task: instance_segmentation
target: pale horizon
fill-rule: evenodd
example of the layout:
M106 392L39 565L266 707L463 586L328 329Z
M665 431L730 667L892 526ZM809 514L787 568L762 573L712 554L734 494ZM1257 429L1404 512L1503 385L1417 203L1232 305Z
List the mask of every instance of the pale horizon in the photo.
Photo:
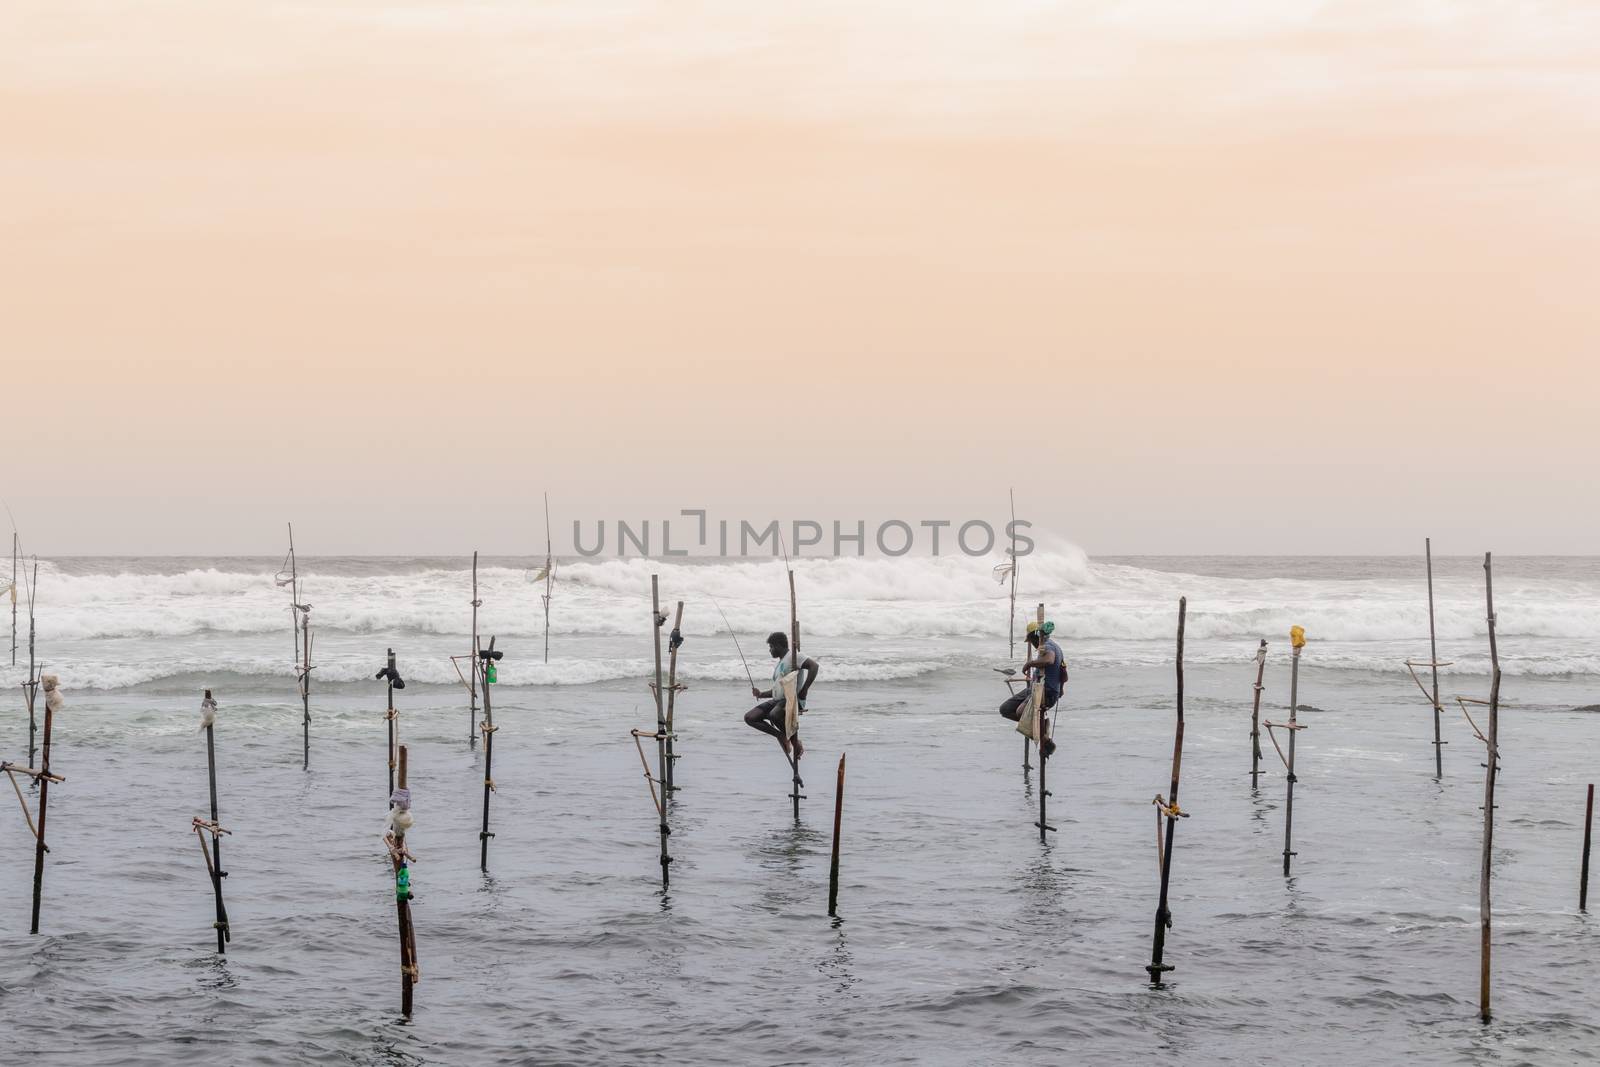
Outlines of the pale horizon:
M701 506L730 518L1004 520L1011 485L1022 516L1093 555L1412 555L1430 535L1440 555L1596 554L1600 511L1592 483L1599 308L1600 10L1580 4L1226 2L1204 9L1150 2L985 5L559 4L400 2L87 4L70 0L0 11L0 346L7 366L0 488L30 553L64 555L273 555L292 519L306 555L542 554L544 491L557 517L646 519Z

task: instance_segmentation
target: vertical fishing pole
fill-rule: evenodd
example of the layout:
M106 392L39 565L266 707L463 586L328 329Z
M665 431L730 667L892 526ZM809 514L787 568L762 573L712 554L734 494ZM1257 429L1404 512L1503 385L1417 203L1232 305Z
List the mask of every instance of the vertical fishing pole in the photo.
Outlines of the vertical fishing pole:
M34 778L39 788L39 805L36 840L31 923L30 934L38 934L39 927L45 855L48 850L45 837L49 786L52 781L62 781L60 777L52 775L50 771L50 759L53 721L55 712L64 706L57 677L53 675L44 675L39 679L45 694L45 704L42 755L38 771Z
M1039 811L1037 823L1041 844L1047 840L1047 832L1056 832L1056 828L1047 823L1047 798L1052 795L1047 787L1046 773L1047 759L1043 745L1048 739L1045 727L1045 710L1043 706L1045 691L1044 679L1047 668L1040 668L1036 670L1032 692L1034 719L1034 740L1040 756ZM1042 656L1047 640L1044 629L1045 613L1044 603L1037 605L1037 616L1039 639L1038 654Z
M658 575L651 575L651 614L654 673L650 688L656 711L656 724L655 737L658 757L656 780L661 787L658 809L660 817L659 833L661 854L660 859L663 887L669 885L669 866L671 859L668 850L668 838L671 832L668 818L671 790L668 784L669 767L667 743L668 732L662 688L661 631L667 618L660 609ZM681 619L681 601L678 613Z
M649 684L656 712L658 758L657 777L662 784L663 792L662 808L664 813L670 806L669 790L667 786L669 772L667 764L667 730L663 689L661 645L661 631L666 621L666 615L660 610L658 575L651 575L652 640L653 644L654 666L653 681Z
M386 711L385 716L388 732L388 773L389 795L393 794L396 788L395 781L398 757L397 747L398 715L394 700L394 692L398 689L404 689L405 683L397 669L395 651L390 647L387 651L386 665L376 673L375 679L387 681Z
M1589 876L1591 836L1594 806L1594 784L1590 783L1587 788L1587 793L1580 877L1579 911L1586 911Z
M677 682L676 673L678 650L684 640L681 630L684 601L678 601L669 641L669 660L666 691L665 730L665 772L664 792L669 795L677 791L675 783L675 766L678 756L675 752L675 705L676 693L684 688Z
M1497 623L1492 590L1492 555L1486 552L1484 563L1488 636L1491 659L1491 681L1489 697L1489 726L1485 742L1487 750L1485 786L1484 825L1480 880L1481 961L1480 966L1480 1017L1485 1024L1491 1020L1490 997L1492 945L1491 881L1496 779L1499 759L1498 740L1498 719L1501 676L1497 646Z
M1425 538L1430 639L1430 664L1432 671L1432 683L1431 702L1433 707L1434 742L1436 762L1436 778L1442 779L1442 747L1445 743L1441 738L1441 708L1439 698L1439 688L1437 650L1431 554L1431 538Z
M311 720L309 708L309 699L312 665L311 661L312 635L309 616L311 605L303 601L303 586L298 579L296 553L293 540L292 522L288 525L289 535L289 563L292 616L296 623L296 654L299 659L297 671L298 686L303 708L303 770L309 770L309 728Z
M226 953L225 943L231 940L231 931L223 898L222 881L227 875L222 862L220 837L231 832L220 826L214 741L214 728L217 706L210 689L205 689L201 707L201 726L206 736L210 809L210 822L197 818L193 820L193 827L206 860L214 890L215 916L214 925L217 937L217 952ZM205 835L208 831L211 835L211 849L208 855Z
M1014 488L1008 490L1010 502L1011 520L1009 531L1011 538L1011 546L1009 552L1010 608L1008 624L1008 657L1015 659L1015 637L1016 603L1019 565L1017 551L1016 517L1014 498ZM1025 772L1030 769L1029 758L1029 737L1023 735L1022 766Z
M413 899L409 865L416 860L406 845L406 834L414 825L408 781L408 765L407 746L399 744L397 754L398 786L390 793L387 826L384 840L393 868L401 969L402 1015L409 1020L413 1007L413 986L420 978L410 904Z
M1181 597L1179 603L1176 658L1176 721L1169 798L1157 795L1152 802L1157 809L1157 842L1160 873L1160 889L1155 920L1151 963L1145 967L1153 984L1160 986L1163 974L1175 968L1163 962L1165 932L1172 924L1169 902L1169 885L1177 819L1189 817L1178 805L1184 730L1184 642L1186 619L1186 597ZM1165 838L1163 846L1161 819L1165 816Z
M1259 766L1261 758L1259 713L1262 693L1264 689L1263 683L1264 671L1268 642L1264 639L1260 639L1260 644L1255 657L1258 669L1257 677L1255 681L1251 731L1252 765L1251 777L1253 790L1258 786Z
M795 573L786 556L785 562L788 569L788 579L791 607L791 643L792 671L794 675L796 714L794 737L798 735L800 713L803 709L800 705L800 675L802 663L795 580ZM798 768L798 757L791 757L792 779L792 789L791 796L794 818L798 824L800 816L800 801L806 797L800 791L803 784Z
M468 679L469 697L469 745L474 737L477 720L477 685L480 644L478 626L478 610L481 605L478 590L478 551L473 552L472 573L471 624L470 670Z
M24 683L29 720L29 752L28 761L31 766L35 762L37 754L37 733L36 702L39 685L39 666L36 661L35 599L38 579L38 566L36 556L33 563L31 580L25 569L23 578L28 587L28 644L29 662L27 679Z
M845 782L845 754L841 753L837 771L837 780L829 884L828 915L837 917L837 910L840 864L840 845L842 821L842 810Z
M480 726L485 744L484 785L482 815L480 868L483 873L488 873L487 862L489 840L496 835L489 831L490 807L490 796L496 789L492 774L492 747L493 735L497 728L493 722L492 715L491 686L497 681L497 663L504 655L494 648L496 638L492 635L488 647L478 650L478 670L481 674L484 709L484 719Z
M546 491L544 498L547 539L547 555L544 568L544 577L545 589L541 598L544 612L544 662L548 664L551 601L553 594L553 585L554 567L548 496Z
M1292 650L1291 679L1288 731L1288 755L1286 761L1285 843L1283 853L1283 875L1289 877L1292 858L1296 853L1292 849L1292 822L1294 786L1297 780L1295 769L1296 735L1302 727L1297 723L1298 698L1297 693L1298 671L1305 638L1303 627L1296 625L1290 631Z

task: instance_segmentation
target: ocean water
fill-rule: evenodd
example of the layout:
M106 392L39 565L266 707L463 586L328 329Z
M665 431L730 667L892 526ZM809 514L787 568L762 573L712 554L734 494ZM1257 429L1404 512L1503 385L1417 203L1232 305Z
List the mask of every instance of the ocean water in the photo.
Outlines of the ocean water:
M1483 751L1458 711L1444 717L1444 776L1434 778L1431 713L1402 664L1429 655L1422 559L1094 558L1061 550L1024 559L1019 614L1046 602L1072 671L1049 776L1052 837L1037 839L1037 769L1023 771L1021 738L997 715L1011 619L990 559L797 560L804 650L822 663L805 726L807 797L795 822L782 754L740 721L751 701L734 635L759 683L771 672L763 638L788 618L779 561L568 561L557 574L546 665L544 621L531 559L483 560L481 630L505 652L497 688L491 874L477 870L483 756L448 656L468 647L469 562L458 559L302 559L316 637L310 770L303 770L287 593L272 582L277 559L71 559L40 562L36 650L69 701L55 723L48 855L41 935L27 935L33 848L15 799L0 801L0 1048L55 1063L798 1063L1273 1062L1570 1063L1600 1057L1598 927L1576 909L1585 786L1600 770L1600 559L1496 559L1503 706L1495 856L1494 1021L1476 1020ZM628 728L650 726L650 574L667 604L685 601L672 887L661 890L655 815ZM391 877L381 841L387 785L383 686L372 678L392 645L409 684L396 698L411 767L416 933L422 973L412 1020L401 1021ZM1146 975L1158 885L1153 794L1167 791L1172 747L1176 600L1189 599L1183 806L1174 855L1166 983L1153 990ZM1488 681L1481 558L1435 559L1443 695L1485 697ZM1250 786L1249 717L1257 640L1270 641L1262 715L1281 720L1288 694L1288 626L1305 625L1292 877L1282 877L1284 774L1269 744L1260 788ZM232 944L215 954L210 886L188 821L208 803L199 693L207 686L221 702L216 735ZM825 914L835 771L848 753L839 918ZM15 668L1 669L13 710L0 716L0 754L21 761L29 742Z

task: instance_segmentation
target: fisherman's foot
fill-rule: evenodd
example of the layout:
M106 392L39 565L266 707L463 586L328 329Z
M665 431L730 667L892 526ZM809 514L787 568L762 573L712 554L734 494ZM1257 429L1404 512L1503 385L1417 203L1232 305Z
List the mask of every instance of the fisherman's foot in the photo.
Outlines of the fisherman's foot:
M1056 743L1051 739L1046 739L1042 748L1043 756L1047 758L1053 755L1056 749Z
M795 736L790 740L793 747L793 758L797 761L803 757L804 751L804 747L799 737Z

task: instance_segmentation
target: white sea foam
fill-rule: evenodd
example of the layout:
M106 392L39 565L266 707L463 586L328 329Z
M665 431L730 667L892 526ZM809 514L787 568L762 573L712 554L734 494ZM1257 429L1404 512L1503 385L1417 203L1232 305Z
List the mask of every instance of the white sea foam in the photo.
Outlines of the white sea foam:
M1043 601L1077 665L1159 664L1169 657L1177 596L1188 596L1190 656L1195 663L1228 662L1250 653L1258 636L1280 644L1292 624L1305 625L1319 666L1396 671L1405 657L1427 658L1428 617L1420 573L1376 578L1299 577L1290 561L1249 577L1200 576L1122 563L1095 563L1074 548L1060 548L1024 558L1018 620ZM287 591L274 585L271 565L219 559L211 566L163 569L159 561L41 564L38 609L39 647L51 662L78 666L72 685L112 689L221 668L240 675L281 675L287 670L291 626ZM833 679L907 677L949 666L979 666L1002 649L1011 623L1006 590L990 575L997 558L797 559L804 632L812 650L827 649ZM759 673L768 670L761 638L788 623L787 584L780 561L596 560L570 561L560 570L550 627L557 640L637 638L648 649L649 578L658 574L664 603L685 599L684 633L697 638L736 631ZM408 676L419 682L451 683L456 678L443 647L463 644L470 617L468 576L460 565L438 561L308 560L302 570L319 640L318 677L332 683L370 678L372 647L387 643L434 650L408 656ZM1574 576L1570 568L1543 575L1533 561L1497 578L1498 630L1507 674L1600 674L1600 566ZM480 567L481 632L524 645L543 634L542 588L522 565ZM1435 583L1441 654L1469 672L1487 669L1481 579L1440 576ZM644 657L562 654L548 664L506 663L508 684L575 685L645 674ZM743 677L743 668L725 645L709 656L700 643L682 665L686 675L727 680Z

